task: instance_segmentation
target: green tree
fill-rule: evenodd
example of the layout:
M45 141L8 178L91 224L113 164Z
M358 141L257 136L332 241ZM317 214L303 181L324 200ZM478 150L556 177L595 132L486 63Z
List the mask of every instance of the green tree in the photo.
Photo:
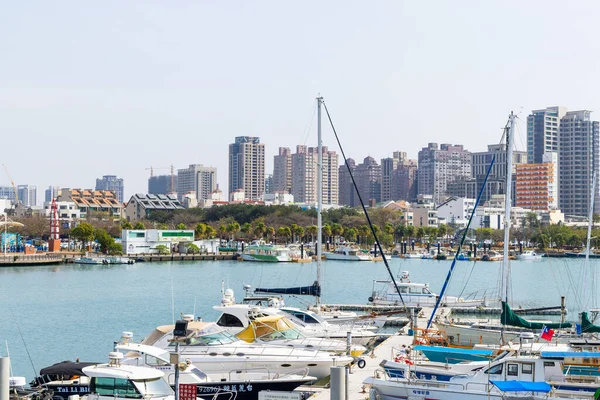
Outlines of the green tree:
M311 236L311 242L315 243L315 237L317 236L318 232L318 226L314 225L310 225L312 226L308 226L306 229L307 234Z
M203 239L205 236L207 232L207 225L203 223L198 223L195 228L194 230L195 238L196 240Z
M162 244L160 245L155 246L155 250L157 250L159 254L170 254L170 249L165 245Z
M205 237L211 239L216 237L217 236L217 232L212 226L208 225L206 227Z
M133 228L132 224L127 220L123 219L121 223L121 229L126 230L132 230Z
M176 229L181 230L186 230L187 228L187 226L183 223L179 223L176 227Z
M200 248L196 245L193 243L191 243L187 245L187 254L199 254L200 252Z
M358 232L356 228L347 228L346 230L345 228L344 235L345 239L350 242L354 242L356 241Z
M286 226L281 226L283 227L279 227L277 231L277 236L281 238L287 243L288 238L290 238L292 234L290 227Z
M322 226L322 231L321 233L323 238L324 238L323 242L327 242L331 236L332 234L332 230L330 225L326 224Z
M243 234L245 238L248 238L252 231L252 226L249 222L245 222L247 223L242 224L240 228L241 233Z
M272 226L268 226L266 229L266 234L268 239L271 240L275 236L275 232L276 232L274 227Z
M95 237L96 243L97 241L100 246L100 248L101 252L107 254L109 249L111 249L112 245L116 243L115 242L114 238L107 233L106 230L102 229L96 229L95 232Z
M333 235L335 243L339 243L340 238L344 233L344 229L341 224L337 223L333 223L331 226L331 234Z
M443 224L440 224L437 229L437 233L440 238L441 236L442 241L444 241L448 232L448 230L447 225Z
M293 232L293 233L298 241L301 241L305 234L305 231L303 227L298 225L297 224Z
M71 230L71 236L83 243L83 247L87 247L85 246L94 239L94 229L92 225L86 222L80 222L76 227Z
M240 224L236 222L231 222L233 223L228 224L226 228L227 232L230 234L230 238L232 241L235 240L236 235L240 230L241 229Z
M133 229L140 230L145 230L146 228L144 224L140 221L139 221L134 225Z

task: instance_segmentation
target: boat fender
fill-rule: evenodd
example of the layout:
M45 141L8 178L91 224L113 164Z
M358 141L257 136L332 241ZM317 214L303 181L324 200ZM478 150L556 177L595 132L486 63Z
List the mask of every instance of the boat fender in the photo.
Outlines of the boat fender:
M369 297L368 300L369 302L373 302L374 298L373 297Z
M366 365L366 360L362 358L358 358L357 365L360 369L363 369Z

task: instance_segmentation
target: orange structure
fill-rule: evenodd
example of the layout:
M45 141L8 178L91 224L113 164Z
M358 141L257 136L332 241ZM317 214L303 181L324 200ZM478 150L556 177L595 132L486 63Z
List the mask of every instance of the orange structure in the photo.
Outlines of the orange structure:
M546 211L557 208L557 173L554 162L547 163L525 164L516 164L516 189L515 194L516 202L515 206L533 210Z

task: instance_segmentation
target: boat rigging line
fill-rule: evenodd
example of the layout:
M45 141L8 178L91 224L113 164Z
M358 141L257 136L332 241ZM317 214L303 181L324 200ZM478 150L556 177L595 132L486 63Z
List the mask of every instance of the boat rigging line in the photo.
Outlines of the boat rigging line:
M494 154L487 170L486 175L473 208L462 237L457 249L450 268L446 277L446 278L431 315L428 321L426 329L429 329L438 308L443 299L446 290L452 276L453 271L457 261L458 257L462 250L462 247L466 239L474 215L485 189L486 184L491 173L496 158L496 154Z
M37 372L35 367L31 356L23 335L17 320L13 310L9 303L8 307L11 312L13 318L19 334L23 343L30 362L34 373L34 376L37 376Z
M387 260L380 243L375 230L355 181L354 175L349 165L334 125L327 106L323 100L320 100L323 105L338 145L346 166L354 188L356 192L362 208L375 241L375 243L382 257L384 263L389 275L400 298L403 308L412 324L412 316L408 311L407 307Z

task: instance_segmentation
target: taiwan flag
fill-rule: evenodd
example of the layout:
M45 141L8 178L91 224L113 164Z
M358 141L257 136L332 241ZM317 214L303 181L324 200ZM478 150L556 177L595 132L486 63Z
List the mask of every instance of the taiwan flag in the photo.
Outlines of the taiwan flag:
M547 341L551 341L554 334L554 330L547 328L549 327L544 326L540 335L540 338L543 339Z

